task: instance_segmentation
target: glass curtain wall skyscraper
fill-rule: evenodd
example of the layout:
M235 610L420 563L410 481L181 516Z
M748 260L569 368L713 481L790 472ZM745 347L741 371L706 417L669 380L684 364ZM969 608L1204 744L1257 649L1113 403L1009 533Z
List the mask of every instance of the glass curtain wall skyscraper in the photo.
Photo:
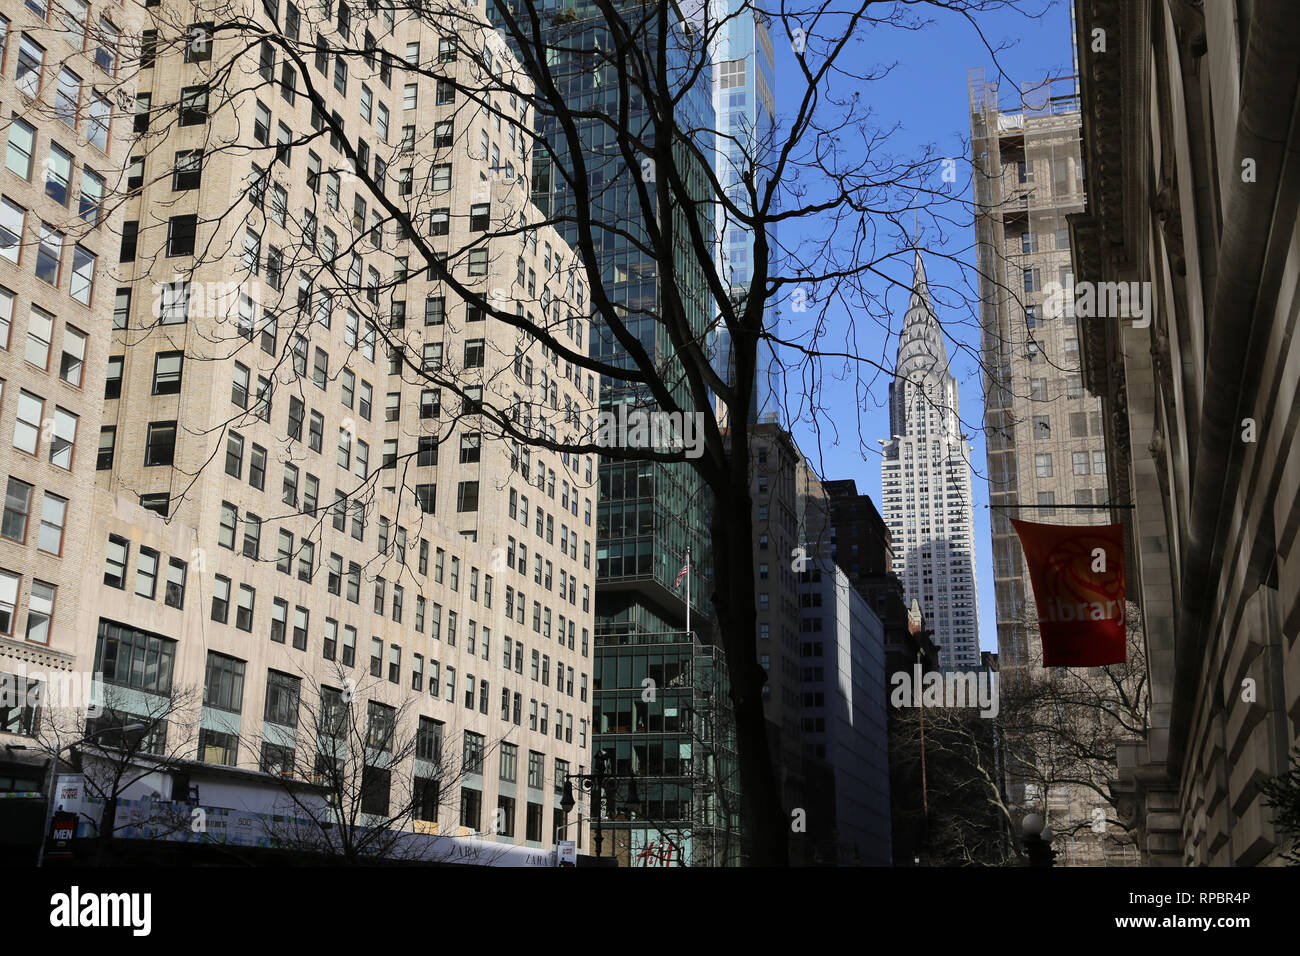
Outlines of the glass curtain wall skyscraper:
M709 628L709 492L687 463L638 462L604 458L600 463L597 539L597 631L666 632L684 627L684 594L674 585L689 545L692 557L692 620L705 633ZM623 311L623 320L670 382L681 379L671 371L673 349L660 316L663 305L656 261L649 255L636 190L638 178L645 182L652 197L656 188L653 168L628 166L610 119L571 115L583 142L592 206L580 215L590 219L606 294ZM576 5L553 46L550 65L572 114L596 113L616 118L619 108L619 65L608 53L614 46L605 17L589 4ZM555 118L542 116L538 133L560 157L556 164L540 157L534 172L534 202L572 242L577 236L573 193L558 169L568 168L567 145ZM678 284L693 294L685 302L689 324L696 336L704 336L713 310L684 225L669 230L681 245L673 262ZM678 102L677 128L692 131L699 152L711 157L715 125L708 71L702 71ZM680 35L670 42L669 75L686 77L701 55L690 25L678 18L673 27ZM621 404L651 410L655 404L647 389L605 379L600 390L601 410L611 411ZM629 367L632 360L598 316L592 322L591 355L609 364ZM649 109L634 104L626 125L649 144L655 138ZM704 196L708 188L702 168L692 173L685 143L676 149L679 168L696 181L693 193ZM680 406L689 410L693 402L684 379L672 392ZM703 231L712 235L713 218L702 204ZM561 6L546 0L540 7Z
M764 158L771 145L774 126L774 50L765 17L742 0L712 0L713 19L720 24L710 46L714 64L713 107L717 120L717 173L722 186L742 205L745 201L741 174L752 164L758 166L760 181ZM739 223L729 221L721 208L718 221L718 260L735 296L743 295L752 279L755 253L752 232ZM784 392L783 380L771 342L759 341L749 423L779 421L779 403ZM731 333L719 323L715 339L716 365L726 380L732 377ZM770 303L765 310L764 323L769 330L776 327L775 310Z
M568 145L556 117L539 115L538 131L557 159L539 158L534 167L534 201L570 242L577 239L577 217L590 221L605 293L619 307L624 322L656 364L680 408L690 412L694 404L684 376L674 373L674 350L660 315L665 305L656 262L642 221L637 189L643 182L653 198L657 187L653 165L629 166L618 140L620 72L606 16L589 3L577 3L553 20L557 35L548 39L548 64L579 133L591 196L589 208L580 211L561 171L569 169ZM714 619L708 597L712 590L709 529L712 495L688 462L623 461L608 456L600 460L597 520L596 657L630 646L681 643L687 651L687 672L711 639ZM701 156L712 162L715 147L712 69L691 75L704 55L698 28L672 7L667 89L681 93L673 120L681 138L674 146L674 163L694 196L708 197L710 189ZM690 752L699 742L679 742L678 763L648 764L642 761L647 748L627 745L679 716L661 696L649 702L644 722L597 718L595 747L623 759L645 792L671 793L674 786L696 788L689 776L669 774L671 767L691 767ZM700 202L692 212L674 208L668 234L674 237L674 278L681 291L688 325L696 337L704 338L714 314L701 263L691 246L684 215L699 215L701 231L716 249L715 225L711 204ZM620 405L653 411L656 405L648 389L604 378L600 388L601 411L613 411ZM592 321L590 350L593 357L614 366L630 367L633 361L598 315ZM653 117L636 92L625 126L647 144L654 144ZM691 634L672 640L686 628L685 588L675 585L689 549L691 557ZM649 832L628 837L641 846L655 838ZM546 11L562 5L552 0L535 4ZM596 700L605 690L597 666ZM677 803L678 813L688 804L684 797ZM697 794L690 806L704 806Z

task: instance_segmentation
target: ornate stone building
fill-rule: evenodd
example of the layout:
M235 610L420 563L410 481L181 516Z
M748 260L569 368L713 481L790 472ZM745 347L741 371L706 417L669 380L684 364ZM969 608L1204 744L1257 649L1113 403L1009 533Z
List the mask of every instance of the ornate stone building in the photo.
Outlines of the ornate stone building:
M1070 221L1076 283L1135 283L1094 287L1098 314L1082 321L1085 386L1104 401L1110 498L1127 530L1129 595L1142 606L1151 698L1147 739L1120 750L1119 785L1141 828L1151 861L1193 865L1275 864L1281 847L1259 784L1284 770L1300 713L1300 560L1294 547L1300 526L1300 408L1295 399L1300 373L1300 349L1296 345L1300 145L1294 120L1300 76L1300 22L1290 4L1203 4L1173 0L1082 0L1076 5L1088 210Z

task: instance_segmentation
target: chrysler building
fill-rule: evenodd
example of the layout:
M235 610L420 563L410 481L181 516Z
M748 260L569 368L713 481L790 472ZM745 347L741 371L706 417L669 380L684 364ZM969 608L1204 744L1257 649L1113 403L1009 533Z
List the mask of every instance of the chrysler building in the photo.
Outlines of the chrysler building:
M940 651L941 667L973 668L979 665L979 652L970 461L970 447L960 429L958 384L950 372L942 333L934 314L919 250L915 258L913 289L900 338L895 378L889 390L891 438L883 442L881 513L893 536L894 570L903 582L908 602L919 600Z

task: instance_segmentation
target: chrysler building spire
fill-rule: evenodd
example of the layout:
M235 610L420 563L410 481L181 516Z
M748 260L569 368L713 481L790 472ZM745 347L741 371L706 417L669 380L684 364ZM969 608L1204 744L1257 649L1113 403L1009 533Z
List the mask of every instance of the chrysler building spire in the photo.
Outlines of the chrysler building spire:
M899 338L895 379L890 386L890 438L883 443L881 512L894 537L895 571L902 578L908 600L918 598L934 631L943 667L977 667L979 656L974 567L970 451L960 426L957 381L949 370L943 331L934 308L920 251L916 251L912 289Z

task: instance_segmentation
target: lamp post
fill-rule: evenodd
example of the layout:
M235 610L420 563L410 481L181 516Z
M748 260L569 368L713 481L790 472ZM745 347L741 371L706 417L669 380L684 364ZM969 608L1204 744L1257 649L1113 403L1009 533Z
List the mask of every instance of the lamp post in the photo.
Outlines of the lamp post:
M1053 837L1051 830L1045 828L1045 822L1042 816L1036 813L1029 813L1022 821L1023 842L1030 866L1041 867L1050 867L1054 865L1056 851L1051 848L1050 843Z
M63 753L83 744L105 732L115 731L123 734L145 729L145 725L141 723L134 723L120 727L104 727L84 736L78 740L59 748L53 756L50 764L49 777L47 784L47 806L38 854L37 867L43 866L47 842L54 811L54 783L57 773L58 764Z
M572 784L576 782L582 791L590 794L592 811L590 815L595 825L595 847L597 857L602 856L603 840L602 818L603 814L602 800L607 794L611 801L615 799L614 790L618 777L608 771L608 757L606 751L599 751L593 757L594 763L590 773L566 773L561 808L566 818L576 805ZM628 803L639 804L640 800L636 785L635 775L629 775Z

